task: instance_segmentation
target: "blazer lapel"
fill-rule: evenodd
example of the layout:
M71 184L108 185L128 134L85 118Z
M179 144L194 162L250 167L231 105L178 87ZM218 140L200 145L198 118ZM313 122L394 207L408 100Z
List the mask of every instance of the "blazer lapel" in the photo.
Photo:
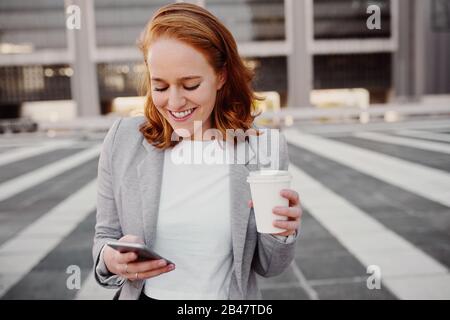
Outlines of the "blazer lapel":
M246 180L251 170L256 170L259 166L255 163L257 156L254 152L250 143L246 142L240 142L236 148L236 156L237 162L230 165L230 192L231 224L232 241L235 272L239 288L242 292L242 274L244 247L246 242L247 230L251 210L248 206L248 202L251 198L250 187Z
M139 164L137 169L138 173L140 188L142 208L142 217L144 233L145 245L152 246L156 233L156 225L157 221L160 197L164 160L164 151L154 147L148 143L144 138L142 143L147 152L146 156Z
M248 224L251 210L248 206L248 202L251 198L250 186L246 181L250 171L259 170L263 167L271 166L271 158L267 152L268 131L264 131L264 134L259 137L249 136L249 140L238 144L236 149L237 151L237 164L230 165L230 188L231 226L235 271L239 288L242 293L242 273L244 249L246 241Z

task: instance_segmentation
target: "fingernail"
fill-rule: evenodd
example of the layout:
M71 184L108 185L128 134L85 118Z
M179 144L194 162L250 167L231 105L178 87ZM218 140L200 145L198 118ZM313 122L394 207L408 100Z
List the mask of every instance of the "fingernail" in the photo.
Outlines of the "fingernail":
M175 269L175 265L171 264L170 264L168 268L170 270L174 270Z
M166 265L166 261L165 260L161 260L158 264L159 266L163 266Z

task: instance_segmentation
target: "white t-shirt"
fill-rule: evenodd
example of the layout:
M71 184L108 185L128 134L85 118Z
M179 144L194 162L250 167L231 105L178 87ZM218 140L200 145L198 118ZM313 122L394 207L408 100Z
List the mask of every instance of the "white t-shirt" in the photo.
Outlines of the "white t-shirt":
M146 280L144 289L146 295L156 299L228 299L228 294L233 263L230 212L230 189L229 166L225 164L211 164L211 158L206 161L199 161L202 157L202 151L208 150L205 154L211 155L211 150L218 153L222 151L221 147L216 141L183 141L173 148L165 150L165 157L155 241L152 246L155 251L174 262L176 266L175 270ZM194 153L196 163L191 163L187 161L189 154L194 158Z

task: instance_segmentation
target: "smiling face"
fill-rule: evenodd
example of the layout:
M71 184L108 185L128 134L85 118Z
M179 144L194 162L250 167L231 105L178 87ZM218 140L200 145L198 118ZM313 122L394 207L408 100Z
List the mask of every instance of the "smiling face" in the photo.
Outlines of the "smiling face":
M194 133L194 121L201 121L203 132L211 127L211 116L215 103L217 91L221 88L224 82L223 76L217 74L202 53L191 46L178 40L167 38L163 38L155 41L150 47L148 54L148 65L151 76L151 93L153 102L159 112L170 124L176 133L182 132L178 129L186 129L192 137Z

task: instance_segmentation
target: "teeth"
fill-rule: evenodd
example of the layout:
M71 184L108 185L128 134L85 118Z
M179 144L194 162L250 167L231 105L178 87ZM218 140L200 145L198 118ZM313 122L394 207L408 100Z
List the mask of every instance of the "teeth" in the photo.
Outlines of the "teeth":
M181 112L174 112L170 111L174 116L178 118L182 118L186 116L191 113L192 113L193 109L191 109Z

